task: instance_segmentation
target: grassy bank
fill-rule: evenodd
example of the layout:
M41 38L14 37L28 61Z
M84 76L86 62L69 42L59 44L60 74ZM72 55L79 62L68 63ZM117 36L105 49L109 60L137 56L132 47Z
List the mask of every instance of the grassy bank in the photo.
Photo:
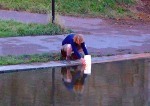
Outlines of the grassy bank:
M94 17L100 16L113 18L120 15L120 16L128 12L129 12L127 8L123 7L126 5L128 5L128 6L133 4L132 0L126 0L126 2L124 2L121 0L63 0L65 1L61 0L57 0L59 1L57 6L56 7L58 12L69 15L80 15L93 16L91 17L96 16Z
M40 24L26 24L18 22L16 22L12 20L8 21L0 20L0 37L7 37L18 36L35 35L56 35L60 34L69 33L70 31L71 30L66 30L62 28L58 25L52 24L50 23L46 25Z
M15 56L10 55L6 56L0 56L0 66L3 65L9 65L24 64L34 63L41 62L48 62L53 61L64 60L61 56L61 54L59 53L44 53L42 54L25 55L21 55ZM111 56L114 56L118 54L109 54L101 55L91 54L92 58L95 57ZM138 54L136 53L127 53L130 54ZM146 53L150 53L150 52L143 52Z
M46 13L49 9L49 5L51 0L0 0L0 8L3 9L9 9L7 10L11 9L9 10L23 11L27 11L41 13Z
M24 64L34 63L41 62L48 62L53 61L64 60L61 56L61 54L59 53L42 53L44 54L40 54L26 55L21 55L15 56L11 55L5 56L0 56L0 65L9 65ZM92 55L92 57L101 57L101 55ZM113 56L111 55L106 55L109 56Z
M128 12L128 7L132 5L134 3L133 0L55 0L56 2L56 11L60 13L60 14L71 15L81 15L98 16L115 17L116 15L118 16L123 14L127 14L129 11ZM20 11L27 11L39 13L46 13L51 10L51 0L10 0L0 0L0 7L3 9L8 9Z
M9 65L24 64L30 63L43 62L56 61L60 60L64 60L65 59L61 58L61 54L59 53L44 53L42 54L25 55L21 55L15 56L10 55L6 56L0 56L0 65ZM92 55L92 57L100 57L97 55Z
M41 54L27 55L13 56L12 55L6 56L0 56L0 65L11 65L20 64L24 64L38 62L45 62L52 61L61 60L60 55L59 53L43 53L45 54Z

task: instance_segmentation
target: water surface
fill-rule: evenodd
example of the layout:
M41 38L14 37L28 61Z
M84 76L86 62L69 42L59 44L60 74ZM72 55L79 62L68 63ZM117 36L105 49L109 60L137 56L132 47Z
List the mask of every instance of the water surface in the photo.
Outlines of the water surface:
M87 75L82 71L83 67L82 66L66 67L49 68L45 69L25 71L20 72L6 73L0 74L0 106L150 106L149 98L150 88L149 82L150 80L149 76L150 76L150 59L138 59L140 60L121 61L109 63L95 64L92 65L92 71L91 75Z

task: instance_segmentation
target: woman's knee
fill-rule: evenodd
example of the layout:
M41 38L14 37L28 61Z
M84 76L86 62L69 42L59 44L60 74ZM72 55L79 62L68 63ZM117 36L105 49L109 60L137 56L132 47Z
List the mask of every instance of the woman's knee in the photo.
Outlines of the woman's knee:
M66 47L66 51L70 53L72 52L72 47L69 43Z
M64 51L66 52L66 55L71 55L72 51L72 47L71 44L65 44L65 46L64 44L62 48L63 50Z

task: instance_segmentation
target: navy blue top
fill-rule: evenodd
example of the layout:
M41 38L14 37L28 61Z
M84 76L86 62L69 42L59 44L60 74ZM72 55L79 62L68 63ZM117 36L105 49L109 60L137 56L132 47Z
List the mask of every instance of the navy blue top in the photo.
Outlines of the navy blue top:
M71 44L73 52L74 52L80 60L81 56L78 51L77 46L80 46L78 44L73 41L73 36L74 38L75 34L70 34L62 41L62 45L69 44ZM85 55L88 55L88 52L85 46L85 42L83 42L82 44L81 42L81 47L83 50Z

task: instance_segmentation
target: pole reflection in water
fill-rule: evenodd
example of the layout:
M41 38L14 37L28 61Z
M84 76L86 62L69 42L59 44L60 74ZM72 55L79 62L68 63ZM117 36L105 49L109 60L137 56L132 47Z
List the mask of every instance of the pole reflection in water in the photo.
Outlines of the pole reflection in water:
M52 100L50 101L52 101L52 105L55 106L55 68L52 68L52 93L51 91L52 96Z
M150 60L144 59L137 59L139 60L121 61L109 63L93 64L91 73L90 77L83 73L84 67L80 66L51 68L36 70L24 71L20 72L6 73L0 74L0 106L150 106L150 100L149 96L150 92L150 83L149 85L150 77Z

